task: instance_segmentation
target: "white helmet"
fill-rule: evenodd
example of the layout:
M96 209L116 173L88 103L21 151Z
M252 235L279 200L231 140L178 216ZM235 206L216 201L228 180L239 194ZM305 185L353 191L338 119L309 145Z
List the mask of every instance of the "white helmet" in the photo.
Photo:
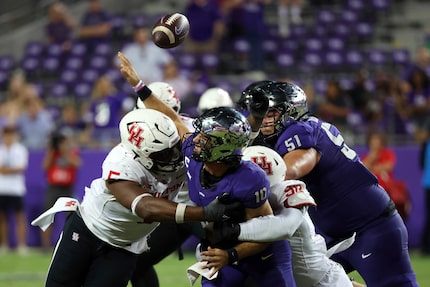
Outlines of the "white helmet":
M153 82L148 85L148 87L154 94L158 98L167 105L177 112L179 112L179 111L181 107L181 103L176 92L171 85L165 82ZM146 108L143 102L139 97L136 104L137 108Z
M198 109L199 113L202 113L207 110L210 109L217 107L233 107L233 102L229 94L226 90L219 88L214 87L216 88L210 88L208 89L203 93L199 99L198 105Z
M268 176L271 186L272 186L284 180L286 174L287 168L285 163L282 157L274 150L264 146L248 146L243 151L243 159L252 161L258 165L265 171Z
M135 109L126 114L121 120L119 126L120 129L121 143L124 147L135 154L135 159L141 163L146 169L157 172L171 172L176 171L183 167L183 163L180 138L174 122L169 117L158 111L150 109Z

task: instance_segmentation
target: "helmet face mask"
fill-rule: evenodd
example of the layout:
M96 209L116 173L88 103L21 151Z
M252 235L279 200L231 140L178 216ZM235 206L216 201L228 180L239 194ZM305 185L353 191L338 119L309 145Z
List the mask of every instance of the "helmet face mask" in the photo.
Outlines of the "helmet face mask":
M213 162L225 162L235 158L240 158L241 154L241 149L248 144L251 130L249 123L246 118L234 109L225 107L219 107L207 111L193 122L193 126L198 134L195 137L193 142L194 146L193 157L196 161Z
M180 138L175 125L172 120L160 112L149 109L137 109L127 113L121 120L120 125L121 145L135 155L135 159L147 169L153 171L173 172L183 168L183 163L180 142Z

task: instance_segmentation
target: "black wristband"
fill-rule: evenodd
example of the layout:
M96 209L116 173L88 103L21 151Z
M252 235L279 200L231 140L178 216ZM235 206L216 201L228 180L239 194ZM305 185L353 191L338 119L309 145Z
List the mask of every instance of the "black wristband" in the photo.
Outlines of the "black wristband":
M139 97L142 101L144 101L152 94L152 90L150 89L145 85L144 86L137 90L136 92Z
M225 251L228 253L229 264L233 264L237 262L238 260L238 253L236 249L234 248L230 248Z

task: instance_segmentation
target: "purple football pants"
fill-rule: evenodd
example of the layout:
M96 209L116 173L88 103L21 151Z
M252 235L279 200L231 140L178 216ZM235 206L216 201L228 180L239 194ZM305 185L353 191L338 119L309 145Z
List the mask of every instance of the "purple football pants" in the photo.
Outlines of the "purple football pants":
M367 287L407 287L418 286L415 275L411 266L408 250L408 233L403 221L398 213L396 212L389 216L382 216L369 224L364 229L357 233L356 241L350 248L338 254L333 255L332 259L340 263L345 269L347 273L357 270L364 280Z
M288 241L281 241L273 242L267 249L257 254L244 259L240 260L238 264L228 265L222 268L219 273L217 278L213 280L202 279L202 286L207 287L235 287L244 286L245 279L249 276L260 286L283 287L287 286L292 287L296 286L292 272L291 253Z

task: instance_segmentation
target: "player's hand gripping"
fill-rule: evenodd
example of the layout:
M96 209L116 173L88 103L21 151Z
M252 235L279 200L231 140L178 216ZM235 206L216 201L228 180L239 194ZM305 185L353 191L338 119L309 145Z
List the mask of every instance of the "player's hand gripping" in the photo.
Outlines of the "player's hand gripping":
M204 220L212 222L218 221L239 222L243 221L245 217L245 210L243 206L240 202L232 202L228 199L226 199L229 195L224 195L219 197L203 208L204 216Z
M129 60L125 55L120 52L118 52L118 58L119 58L121 62L120 67L120 71L121 75L125 78L132 87L134 87L139 83L140 79L138 74Z

